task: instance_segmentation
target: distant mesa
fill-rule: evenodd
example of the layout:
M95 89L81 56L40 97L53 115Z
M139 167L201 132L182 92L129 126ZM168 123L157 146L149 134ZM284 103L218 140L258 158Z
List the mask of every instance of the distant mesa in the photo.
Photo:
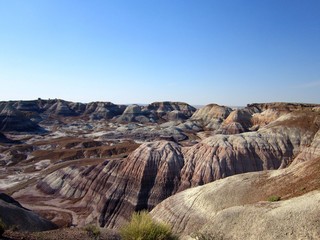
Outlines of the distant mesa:
M270 109L271 109L283 112L288 112L306 109L311 109L318 106L319 108L319 104L298 103L293 103L279 102L273 102L269 103L255 103L249 104L248 103L247 108L254 109L260 112L263 111Z
M38 99L39 100L23 101L18 101L0 102L0 131L23 131L28 132L37 131L41 128L37 125L43 121L54 120L54 119L59 120L60 117L77 117L85 119L86 118L93 120L107 120L116 119L116 121L122 123L131 122L150 123L170 121L182 121L190 118L196 109L188 104L180 102L158 102L152 103L146 106L135 105L117 105L110 102L91 102L87 104L71 102L59 99L48 100Z
M186 103L180 102L171 102L167 101L161 102L155 102L144 106L135 104L127 106L125 105L117 105L110 102L91 102L86 104L66 101L59 99L46 100L38 99L39 100L24 101L22 100L18 101L0 102L0 131L35 131L39 130L38 124L49 119L58 121L60 117L76 117L84 119L97 120L114 120L120 123L128 123L132 122L143 123L161 123L169 121L184 121L188 120L182 128L211 130L216 133L231 134L245 132L267 124L282 115L291 111L299 110L309 108L319 108L319 105L315 104L285 103L260 103L248 104L247 107L239 109L233 109L229 107L215 104L210 104L198 109L197 109Z

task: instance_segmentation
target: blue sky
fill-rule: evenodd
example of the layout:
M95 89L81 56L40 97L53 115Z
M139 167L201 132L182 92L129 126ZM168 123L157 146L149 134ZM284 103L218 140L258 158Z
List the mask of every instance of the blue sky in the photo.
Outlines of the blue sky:
M314 0L134 0L60 0L0 0L0 72L1 100L48 98L61 98L66 100L86 102L95 101L110 101L116 103L147 103L166 100L187 102L191 104L203 104L216 103L226 105L243 105L254 102L271 102L275 101L320 103L320 0Z

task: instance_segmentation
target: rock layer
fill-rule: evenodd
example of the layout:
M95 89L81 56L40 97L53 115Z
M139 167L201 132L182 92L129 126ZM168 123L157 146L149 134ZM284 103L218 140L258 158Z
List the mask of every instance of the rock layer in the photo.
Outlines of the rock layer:
M125 106L123 105L116 105L110 102L93 102L86 105L83 114L87 116L90 116L90 118L95 120L104 119L112 119L112 118L120 115L124 112L125 108ZM82 113L80 112L79 112L80 114Z
M196 110L195 108L186 103L180 102L170 102L166 101L168 102L156 102L149 104L146 108L153 113L159 118L162 118L166 120L183 120L187 119L193 115L193 114Z
M209 104L204 107L199 109L192 115L191 120L198 121L206 128L215 130L219 128L224 119L226 119L232 111L231 107L220 106L216 104Z
M20 231L44 231L53 229L58 228L54 224L49 221L44 219L33 212L23 207L19 203L9 196L0 192L0 218L8 228L13 227Z
M12 106L12 103L8 103L6 104L1 104L0 107L0 131L14 131L29 132L38 131L42 129L37 125L37 124L33 122L24 115L23 113Z
M272 169L284 168L299 157L300 161L307 161L319 156L319 113L313 111L301 112L297 111L284 115L277 120L255 132L251 132L232 135L214 135L190 147L183 147L174 142L162 141L143 144L125 159L108 161L95 167L79 168L68 168L49 175L37 186L44 192L57 194L70 199L81 199L80 207L90 207L92 213L88 216L87 221L98 220L101 226L116 227L128 219L132 212L144 209L151 209L163 200L171 195L188 188L206 184L216 180L237 174Z
M320 232L317 226L318 219L320 215L320 207L318 203L320 196L319 188L320 170L320 157L315 159L295 165L285 169L263 172L242 174L183 191L165 200L152 210L151 214L157 220L166 222L173 226L174 231L181 234L182 239L189 239L191 235L198 232L224 239L316 239L320 237ZM283 201L275 203L265 201L271 196L279 196Z
M312 112L316 112L320 105L316 104L284 103L270 103L260 104L257 103L253 104L248 104L245 108L233 109L215 104L210 104L197 110L190 119L188 125L195 124L205 129L213 131L214 134L235 134L250 131L255 131L278 119L278 118L291 112L305 111Z
M104 119L109 120L117 118L120 123L136 122L145 123L151 123L169 121L180 121L188 119L195 112L195 108L185 103L179 102L156 102L146 106L132 105L128 106L122 105L117 105L110 102L91 102L86 104L75 102L71 102L59 99L51 99L47 100L39 99L38 100L26 101L20 101L0 102L0 131L24 131L38 128L37 123L41 123L46 125L50 125L56 121L60 122L63 118L80 118L86 120L99 120ZM25 126L21 126L23 121Z
M195 108L185 103L181 102L155 102L143 107L136 104L128 106L122 115L118 119L119 122L139 122L143 123L161 121L178 121L185 120L192 116L192 115L196 110Z
M71 168L63 169L47 176L38 186L43 192L54 194L58 193L65 197L77 198L82 197L81 205L85 205L92 204L92 198L94 203L93 206L97 205L98 211L94 212L89 218L95 218L99 217L99 223L103 226L118 226L131 216L131 212L146 209L151 209L160 201L170 196L177 191L180 175L180 171L184 163L180 148L176 143L161 141L163 142L147 143L140 147L127 158L129 159L108 161L95 167L84 169L75 169Z
M107 227L118 227L131 216L132 212L144 209L151 209L168 197L184 190L237 174L274 169L280 169L312 160L320 154L319 116L320 112L317 106L305 106L295 105L288 107L282 104L254 105L241 109L235 109L211 104L199 110L187 121L181 120L192 115L193 109L181 103L155 103L148 106L129 106L125 111L123 106L97 102L86 104L55 100L39 100L28 104L12 103L11 109L18 112L27 118L34 113L44 119L39 123L49 129L50 134L38 135L33 138L10 133L10 137L23 141L28 144L16 146L2 145L0 150L1 164L6 167L0 173L6 176L6 171L12 173L16 180L5 179L4 184L10 183L17 184L10 188L4 188L9 192L37 181L38 190L31 186L14 193L29 204L28 196L39 199L42 209L47 203L52 207L50 213L66 208L60 212L60 216L69 216L69 223L82 225L94 222ZM131 142L129 148L125 143L125 139L145 142L139 148ZM21 167L22 174L15 176L17 167ZM126 124L121 123L123 118L127 118ZM25 181L19 184L19 176ZM57 199L51 201L52 196Z

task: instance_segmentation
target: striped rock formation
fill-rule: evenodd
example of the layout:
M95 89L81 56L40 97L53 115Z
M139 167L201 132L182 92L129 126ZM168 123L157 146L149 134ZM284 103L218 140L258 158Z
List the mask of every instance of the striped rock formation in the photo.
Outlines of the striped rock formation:
M310 109L302 111L295 111L284 114L274 121L256 131L232 135L225 135L219 134L209 137L190 147L183 147L175 142L165 141L159 141L143 144L126 158L122 159L106 161L100 165L88 167L68 167L55 172L47 176L38 184L38 188L46 193L55 194L68 199L77 199L79 207L90 209L86 221L98 221L101 226L118 227L129 218L132 212L144 209L151 209L168 197L183 190L212 182L219 179L238 174L273 169L280 169L299 162L308 161L320 156L319 141L320 112Z

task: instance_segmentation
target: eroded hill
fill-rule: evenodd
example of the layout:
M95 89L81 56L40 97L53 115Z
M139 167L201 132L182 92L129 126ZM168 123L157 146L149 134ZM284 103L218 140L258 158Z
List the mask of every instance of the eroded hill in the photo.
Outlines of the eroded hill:
M13 196L23 204L50 219L60 226L83 225L94 222L101 226L117 228L129 219L133 211L145 209L151 210L161 203L156 209L177 196L185 194L191 198L184 190L213 182L226 177L224 190L234 193L233 205L252 204L266 199L269 192L265 189L271 189L270 185L289 182L294 183L293 176L302 162L316 161L320 155L319 143L320 107L315 104L289 104L285 103L251 104L244 108L237 109L211 104L197 110L184 103L155 103L145 106L132 105L127 107L108 103L94 103L84 104L67 102L62 100L12 101L10 106L27 118L43 130L39 132L4 131L1 138L16 142L2 144L0 148L0 163L2 167L0 174L0 188ZM253 186L249 194L257 197L243 202L237 192L241 191L242 173L259 172L260 185ZM163 217L160 213L158 218L169 219L177 231L184 232L183 228L192 229L187 227L189 223L166 213ZM269 173L264 170L277 170L289 173L280 175L285 179L275 183L271 180L267 181ZM309 178L305 176L306 185L302 195L318 188L306 186ZM299 194L281 192L282 200ZM265 195L254 192L256 188L264 189ZM178 216L185 216L182 210L177 209ZM215 193L211 196L218 194L217 199L223 198L223 194ZM233 189L239 180L239 189ZM175 217L182 226L174 222ZM234 175L239 175L233 178L226 178ZM11 121L13 128L16 121ZM236 179L234 186L231 179ZM2 106L10 104L1 102Z

